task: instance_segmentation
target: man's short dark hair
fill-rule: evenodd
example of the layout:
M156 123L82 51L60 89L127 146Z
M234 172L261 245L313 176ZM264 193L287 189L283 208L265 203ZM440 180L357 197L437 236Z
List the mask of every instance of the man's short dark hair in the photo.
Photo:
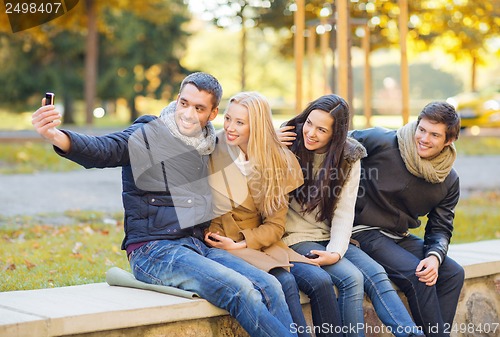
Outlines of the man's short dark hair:
M437 123L442 123L446 125L446 143L450 140L454 141L458 139L459 134L460 130L460 119L454 107L450 104L446 102L439 101L437 102L432 102L428 104L423 108L418 117L418 123L420 123L420 120L424 118Z
M223 92L222 87L218 80L213 76L209 74L202 72L197 72L189 75L182 81L180 88L180 93L187 84L191 84L195 86L198 90L207 92L212 95L212 103L213 105L212 110L219 106L222 96Z

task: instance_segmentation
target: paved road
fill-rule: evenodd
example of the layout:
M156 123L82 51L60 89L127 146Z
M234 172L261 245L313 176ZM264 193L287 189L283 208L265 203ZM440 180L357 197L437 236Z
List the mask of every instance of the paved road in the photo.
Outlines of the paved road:
M93 169L87 170L83 169L71 172L57 173L46 173L10 175L0 175L0 216L7 217L18 215L31 215L43 213L60 213L71 209L96 210L110 212L118 212L122 211L121 196L121 169ZM479 190L490 190L495 189L500 191L500 176L498 172L500 165L500 156L477 156L463 157L458 158L455 166L460 175L462 196L467 197L471 192Z
M94 210L114 212L122 210L121 195L121 169L93 169L87 170L83 169L75 171L60 173L44 173L30 174L0 175L0 215L4 217L18 215L30 215L42 213L60 213L71 209Z

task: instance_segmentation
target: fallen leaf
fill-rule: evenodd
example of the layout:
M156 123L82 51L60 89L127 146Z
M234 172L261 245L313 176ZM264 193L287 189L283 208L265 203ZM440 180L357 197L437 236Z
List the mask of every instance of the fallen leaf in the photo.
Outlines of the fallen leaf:
M35 267L36 267L36 265L25 259L24 262L26 266L28 269L29 270L30 270Z
M16 265L13 263L9 264L5 267L5 270L10 270L12 271L16 269Z

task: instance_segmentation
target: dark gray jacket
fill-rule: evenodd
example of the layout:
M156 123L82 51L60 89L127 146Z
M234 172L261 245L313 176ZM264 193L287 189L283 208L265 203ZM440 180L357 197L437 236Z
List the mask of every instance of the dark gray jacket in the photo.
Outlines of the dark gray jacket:
M425 229L424 246L426 257L431 252L438 253L442 262L446 256L453 229L454 209L459 199L459 178L457 173L453 168L443 183L432 184L411 174L406 168L399 151L395 130L387 130L380 127L351 132L351 136L359 141L366 148L368 156L361 161L362 168L360 186L356 204L354 225L362 225L382 228L386 230L401 234L406 232L410 228L415 228L421 225L419 217L426 215L428 219Z
M132 243L166 239L175 239L191 235L199 238L203 238L203 228L209 225L212 214L211 192L207 181L208 171L208 156L202 156L192 147L185 144L173 136L162 122L154 116L143 116L138 119L126 130L102 136L91 136L63 130L70 137L71 147L69 153L63 153L56 148L59 154L87 168L122 167L122 199L125 213L124 222L125 237L122 244L122 250Z

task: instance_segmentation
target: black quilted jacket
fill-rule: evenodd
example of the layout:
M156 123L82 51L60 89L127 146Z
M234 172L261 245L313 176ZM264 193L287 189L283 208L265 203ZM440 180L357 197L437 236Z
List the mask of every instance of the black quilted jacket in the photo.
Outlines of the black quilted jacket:
M362 167L360 186L355 209L354 225L364 225L382 228L400 234L405 233L410 228L415 228L421 226L419 216L427 216L427 223L425 229L424 245L426 252L426 257L430 251L438 253L443 261L446 256L453 229L454 209L459 199L459 178L457 173L453 168L443 183L433 184L411 174L406 168L399 151L397 142L396 131L380 128L352 131L351 136L358 140L366 149L368 155L361 161Z

